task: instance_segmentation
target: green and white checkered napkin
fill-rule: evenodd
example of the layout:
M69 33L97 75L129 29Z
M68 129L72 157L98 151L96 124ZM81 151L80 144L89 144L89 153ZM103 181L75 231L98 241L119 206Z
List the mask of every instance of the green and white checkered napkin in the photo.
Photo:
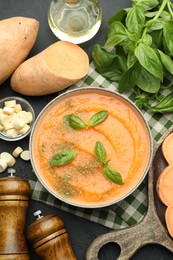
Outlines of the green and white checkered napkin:
M32 192L31 198L35 200L43 202L47 204L61 209L100 224L113 229L118 229L127 227L134 224L138 222L142 219L146 212L147 208L147 183L146 178L142 183L132 194L122 201L111 206L106 207L97 209L89 209L74 207L62 202L51 195L46 190L37 179L37 178L33 172L30 181ZM154 145L160 138L172 125L172 114L168 114L162 115L145 112L144 116L150 127L154 142ZM108 89L112 91L116 91L116 84L111 84L104 78L96 72L95 67L91 62L90 67L89 75L85 79L78 82L74 87L100 87ZM134 102L134 97L132 93L128 93L127 96Z

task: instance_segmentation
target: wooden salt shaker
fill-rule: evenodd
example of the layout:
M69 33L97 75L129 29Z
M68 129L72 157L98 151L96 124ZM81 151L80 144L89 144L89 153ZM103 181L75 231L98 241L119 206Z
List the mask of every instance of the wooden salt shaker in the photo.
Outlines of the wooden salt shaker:
M25 224L25 217L28 206L29 195L30 191L30 186L28 181L18 177L14 177L15 170L10 168L8 171L11 175L8 177L0 178L0 260L7 260L11 259L15 260L26 260L30 259L29 252L28 250L24 232Z
M67 232L65 228L64 223L58 216L54 215L48 215L43 217L41 211L39 210L34 213L34 214L37 218L35 222L34 222L28 227L26 236L31 245L32 243L36 253L42 258L40 259L48 260L52 259L53 260L76 260L76 258L70 245Z

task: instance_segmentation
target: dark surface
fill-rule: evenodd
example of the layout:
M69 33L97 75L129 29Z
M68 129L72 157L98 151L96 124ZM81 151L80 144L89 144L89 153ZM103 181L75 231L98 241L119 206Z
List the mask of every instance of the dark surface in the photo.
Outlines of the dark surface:
M33 212L36 210L41 209L44 215L51 214L56 214L64 220L69 236L72 247L78 260L85 260L85 253L88 247L96 237L110 231L109 229L97 224L78 217L60 210L35 201L30 200L27 216L26 227L34 221ZM50 2L49 0L14 0L0 0L0 19L16 16L24 16L36 18L40 23L39 33L35 44L29 56L32 56L56 41L57 39L50 30L47 21L47 14ZM131 5L131 1L123 0L100 0L100 4L103 10L103 21L100 30L94 38L81 46L88 54L90 56L92 46L96 43L103 43L105 39L105 32L107 27L106 20L108 18L119 9L123 7L127 7ZM136 260L140 259L141 260L146 259L150 260L173 259L172 255L165 249L156 245L148 245L137 252L133 259ZM119 247L115 244L111 244L102 248L99 256L101 260L107 260L116 259L119 253ZM56 94L43 97L26 97L27 100L31 102L37 116L41 110ZM0 140L0 152L7 151L12 152L15 147L19 145L24 148L28 148L28 138L18 142L10 142L10 143ZM18 159L15 167L17 172L17 176L27 177L31 171L31 164ZM1 98L8 96L17 95L11 90L9 80L8 80L1 86L0 97ZM40 259L34 252L30 246L31 259ZM6 173L0 176L8 175Z

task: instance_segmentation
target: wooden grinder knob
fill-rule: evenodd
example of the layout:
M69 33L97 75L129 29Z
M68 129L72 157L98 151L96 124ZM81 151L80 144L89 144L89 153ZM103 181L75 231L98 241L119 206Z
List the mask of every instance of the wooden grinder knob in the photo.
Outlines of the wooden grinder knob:
M1 222L0 227L0 260L7 260L11 259L22 260L26 260L30 259L26 241L24 233L25 225L25 217L28 206L29 195L30 191L30 186L28 181L21 178L16 177L13 175L14 169L8 169L12 176L0 178L0 218Z
M64 226L64 223L58 216L54 215L48 215L43 217L41 214L41 211L36 211L34 215L38 217L35 222L34 222L28 227L26 236L27 236L28 241L33 244L33 246L36 252L42 259L47 260L53 259L60 260L76 260L76 258L70 245L67 232Z

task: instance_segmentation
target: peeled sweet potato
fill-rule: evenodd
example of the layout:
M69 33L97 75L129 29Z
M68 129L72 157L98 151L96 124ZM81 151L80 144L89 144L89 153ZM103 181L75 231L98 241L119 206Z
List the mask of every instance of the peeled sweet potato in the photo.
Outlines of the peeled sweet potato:
M39 27L39 22L36 20L31 18L23 17L13 17L11 18L5 19L0 21L0 71L1 69L0 78L0 84L2 84L5 80L11 76L14 71L24 60L27 56L31 50L35 42L37 35Z
M39 96L54 93L59 91L75 83L85 76L88 72L89 68L89 61L88 56L83 49L76 45L72 43L64 41L58 41L47 48L41 52L22 63L15 71L11 78L11 86L13 90L21 94L31 96Z

